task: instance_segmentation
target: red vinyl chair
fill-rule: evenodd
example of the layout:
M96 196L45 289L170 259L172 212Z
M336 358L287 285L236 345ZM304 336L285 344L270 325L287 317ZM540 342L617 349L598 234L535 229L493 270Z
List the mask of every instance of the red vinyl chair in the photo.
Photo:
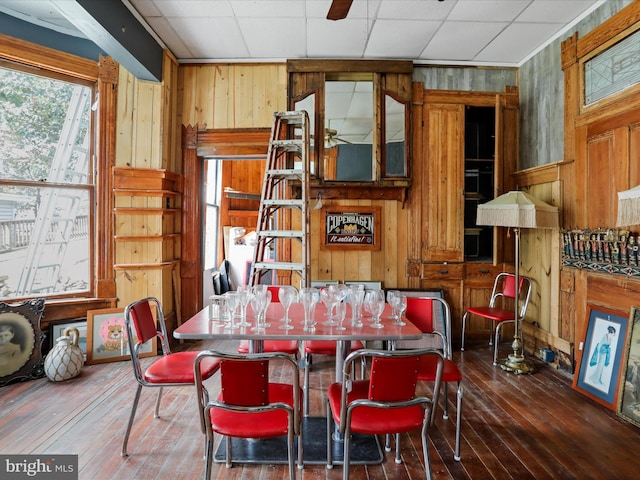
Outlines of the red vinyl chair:
M425 336L425 341L429 336L439 339L437 347L441 348L444 356L442 377L443 387L443 418L448 420L448 405L447 384L452 383L457 384L456 396L457 400L456 407L456 431L454 457L456 461L460 461L460 446L462 403L463 392L462 385L462 374L456 363L452 359L451 334L451 319L450 306L442 297L407 297L406 318L422 331ZM427 382L434 382L437 375L437 364L435 357L425 356L421 358L418 379ZM421 340L414 341L404 341L402 345L414 348L424 347ZM442 325L435 321L437 317L433 312L442 311ZM399 442L396 440L396 461L399 461ZM441 309L433 308L437 306Z
M303 467L302 436L301 430L299 372L296 360L293 356L282 353L266 353L239 355L208 350L200 353L196 358L193 366L200 418L206 436L205 461L205 480L209 480L211 476L215 433L226 437L226 467L232 467L232 438L248 438L255 439L287 436L288 459L290 480L295 480L295 441L297 437L299 469ZM200 373L202 363L212 361L220 362L220 393L216 400L211 400ZM280 368L289 370L291 383L278 383L269 381L269 363L278 360Z
M163 387L193 385L195 381L193 366L198 351L189 351L172 353L169 345L163 312L160 303L156 298L148 297L129 304L125 309L124 313L126 330L133 369L137 383L137 387L129 420L127 425L122 448L121 456L128 456L127 445L141 393L143 387L159 387L154 416L159 419L159 409ZM140 350L142 346L159 338L162 349L162 357L154 361L151 365L144 369L140 360ZM200 378L209 379L219 368L219 360L211 358L201 364Z
M345 360L342 382L333 383L328 389L327 444L328 469L333 467L332 448L335 421L338 426L338 433L343 436L344 449L343 466L343 479L348 480L350 458L351 434L356 433L373 435L386 434L398 434L420 429L427 480L432 478L428 447L428 429L431 423L432 409L436 403L443 371L443 356L439 351L428 349L392 350L393 351L363 349L351 353ZM421 360L423 356L433 357L436 367L433 397L417 396L416 389ZM355 361L359 361L362 357L371 358L370 379L353 381L349 374Z
M502 325L506 323L515 323L515 305L512 304L512 307L498 302L498 300L510 299L514 302L516 297L515 275L508 273L500 273L496 277L488 306L469 307L462 318L462 328L461 351L464 351L466 322L469 314L478 316L492 321L492 333L489 340L489 345L494 345L494 354L493 365L497 365L498 350L498 346L500 335ZM526 313L531 294L532 286L531 280L525 276L519 276L519 286L518 290L520 305L518 318L519 326Z

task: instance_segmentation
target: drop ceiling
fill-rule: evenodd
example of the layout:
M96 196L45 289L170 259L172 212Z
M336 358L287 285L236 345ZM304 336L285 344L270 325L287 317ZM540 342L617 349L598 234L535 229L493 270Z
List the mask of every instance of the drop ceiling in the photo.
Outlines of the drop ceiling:
M555 38L570 33L570 28L601 4L600 0L355 0L346 19L335 21L325 19L332 0L123 0L127 6L163 47L170 49L180 62L240 62L279 61L296 58L405 59L416 63L509 66L517 67ZM82 36L74 24L74 17L65 12L71 0L0 0L0 11L63 33Z

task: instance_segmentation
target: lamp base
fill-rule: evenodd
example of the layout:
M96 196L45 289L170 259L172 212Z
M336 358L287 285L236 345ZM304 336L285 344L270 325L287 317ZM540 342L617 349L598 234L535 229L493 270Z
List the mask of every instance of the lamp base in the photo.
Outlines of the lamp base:
M498 364L503 370L511 372L515 374L530 374L534 372L534 367L527 361L526 361L522 355L511 354L505 359Z

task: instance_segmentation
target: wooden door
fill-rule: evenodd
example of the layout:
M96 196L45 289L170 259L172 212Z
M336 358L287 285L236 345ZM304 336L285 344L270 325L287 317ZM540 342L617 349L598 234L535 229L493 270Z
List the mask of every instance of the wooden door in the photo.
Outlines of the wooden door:
M424 187L423 210L426 214L423 226L423 244L422 259L428 262L463 262L464 217L464 104L455 104L425 103L423 119L426 134L423 176L422 180Z

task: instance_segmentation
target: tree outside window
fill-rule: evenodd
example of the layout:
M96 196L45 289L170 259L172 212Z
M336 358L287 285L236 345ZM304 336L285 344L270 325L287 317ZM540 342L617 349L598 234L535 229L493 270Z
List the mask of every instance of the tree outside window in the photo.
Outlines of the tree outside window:
M92 267L90 251L93 218L92 200L94 195L92 159L92 86L66 78L54 78L9 68L0 68L0 298L19 298L48 295L77 295L90 289Z

